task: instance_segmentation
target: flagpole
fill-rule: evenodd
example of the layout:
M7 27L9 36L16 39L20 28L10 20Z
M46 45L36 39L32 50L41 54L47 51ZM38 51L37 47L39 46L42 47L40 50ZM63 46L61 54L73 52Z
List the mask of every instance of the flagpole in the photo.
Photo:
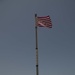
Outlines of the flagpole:
M38 70L39 72L38 67L38 38L37 25L37 14L35 14L35 31L36 43L36 75L39 75L39 73Z

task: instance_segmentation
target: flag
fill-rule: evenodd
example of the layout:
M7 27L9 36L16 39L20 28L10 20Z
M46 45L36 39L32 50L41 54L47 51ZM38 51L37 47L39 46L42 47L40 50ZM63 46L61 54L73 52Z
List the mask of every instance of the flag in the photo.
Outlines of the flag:
M41 27L45 27L52 28L52 23L50 17L51 16L45 16L43 17L37 17L37 26Z

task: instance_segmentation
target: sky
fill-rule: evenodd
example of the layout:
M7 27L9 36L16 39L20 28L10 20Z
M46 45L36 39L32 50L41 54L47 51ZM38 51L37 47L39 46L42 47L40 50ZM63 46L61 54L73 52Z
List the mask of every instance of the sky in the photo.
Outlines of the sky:
M39 57L39 75L75 75L75 0L0 0L0 75L36 75L36 57L35 44L35 18L34 16L36 12L38 16L43 16L50 15L52 22L52 27L51 29L43 27L44 28L38 27L38 39Z

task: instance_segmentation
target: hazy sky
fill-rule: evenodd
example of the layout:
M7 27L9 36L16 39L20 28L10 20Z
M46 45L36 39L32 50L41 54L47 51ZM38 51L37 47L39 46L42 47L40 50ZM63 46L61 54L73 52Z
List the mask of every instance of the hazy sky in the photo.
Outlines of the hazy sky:
M38 35L39 53L39 75L75 75L75 0L0 0L0 75L36 75L36 71L35 50L35 21L34 14L37 13L39 17L40 16L43 16L50 15L52 21L53 27L52 29L46 28L38 28Z

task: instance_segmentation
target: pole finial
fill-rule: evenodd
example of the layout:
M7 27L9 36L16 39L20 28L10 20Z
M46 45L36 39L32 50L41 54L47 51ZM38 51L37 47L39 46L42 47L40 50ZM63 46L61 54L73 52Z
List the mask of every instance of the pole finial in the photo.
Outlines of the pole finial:
M35 17L37 17L37 14L35 14Z

